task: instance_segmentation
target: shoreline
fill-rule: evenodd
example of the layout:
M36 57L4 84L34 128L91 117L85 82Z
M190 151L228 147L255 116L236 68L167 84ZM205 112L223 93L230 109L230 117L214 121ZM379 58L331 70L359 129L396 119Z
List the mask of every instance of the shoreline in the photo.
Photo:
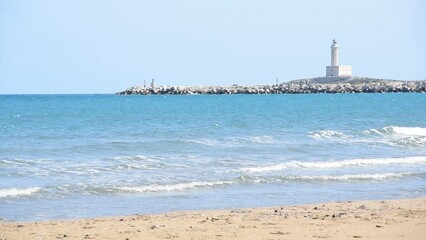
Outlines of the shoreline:
M185 211L157 214L140 214L127 216L105 217L82 219L59 220L35 222L8 222L0 223L0 239L135 239L297 239L349 239L360 238L383 239L422 239L426 234L426 198L415 198L413 199L353 201L269 207L240 209Z

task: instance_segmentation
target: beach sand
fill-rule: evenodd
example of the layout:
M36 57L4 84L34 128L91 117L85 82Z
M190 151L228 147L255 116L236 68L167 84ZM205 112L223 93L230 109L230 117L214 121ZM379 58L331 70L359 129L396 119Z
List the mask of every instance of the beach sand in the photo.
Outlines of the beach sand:
M9 240L22 239L127 239L131 240L136 239L359 239L426 239L426 198L399 200L338 202L293 206L285 206L245 209L201 211L187 211L159 214L72 220L37 222L12 222L0 223L0 238Z

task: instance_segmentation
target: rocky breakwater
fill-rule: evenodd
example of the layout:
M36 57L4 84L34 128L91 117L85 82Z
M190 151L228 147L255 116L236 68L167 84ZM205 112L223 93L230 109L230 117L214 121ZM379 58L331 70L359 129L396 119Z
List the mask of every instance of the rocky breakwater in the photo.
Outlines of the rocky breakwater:
M321 78L300 79L276 85L243 86L235 85L227 87L209 86L162 86L154 88L150 88L139 86L134 86L126 90L115 93L119 95L182 95L205 94L285 94L330 93L388 93L407 92L426 93L426 80L420 81L409 81L389 80L369 78L341 78L319 77Z

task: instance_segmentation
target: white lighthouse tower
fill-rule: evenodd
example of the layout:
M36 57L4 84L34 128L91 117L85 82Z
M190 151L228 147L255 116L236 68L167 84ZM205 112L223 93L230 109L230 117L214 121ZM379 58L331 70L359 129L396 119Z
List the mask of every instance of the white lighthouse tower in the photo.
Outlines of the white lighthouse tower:
M337 43L334 38L333 40L333 44L331 46L331 66L336 66L340 65L338 63L339 58L338 60L338 48L339 48Z
M339 47L334 38L331 47L331 66L326 66L326 77L348 77L352 76L352 70L351 66L339 66Z

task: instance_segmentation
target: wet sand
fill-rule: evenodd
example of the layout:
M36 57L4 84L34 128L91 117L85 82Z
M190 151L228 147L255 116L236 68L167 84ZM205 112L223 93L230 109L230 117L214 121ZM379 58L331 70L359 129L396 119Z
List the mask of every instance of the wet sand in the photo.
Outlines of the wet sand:
M426 198L399 200L338 202L332 203L323 203L295 206L282 206L261 208L200 211L187 211L159 214L72 220L37 222L12 222L0 223L0 238L9 240L20 239L118 239L126 240L141 239L361 239L426 239Z

